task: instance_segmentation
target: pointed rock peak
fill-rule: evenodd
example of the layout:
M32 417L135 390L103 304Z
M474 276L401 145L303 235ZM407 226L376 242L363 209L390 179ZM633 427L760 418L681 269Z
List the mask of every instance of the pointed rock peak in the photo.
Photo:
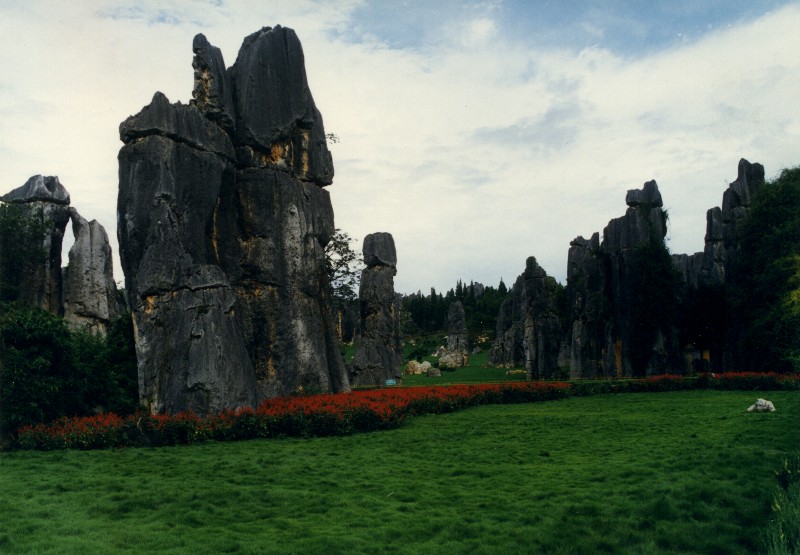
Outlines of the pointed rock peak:
M641 190L628 190L626 197L626 204L631 207L645 206L656 207L662 207L663 203L662 198L655 180L646 182Z
M0 197L0 201L11 203L28 203L36 201L51 202L51 203L65 206L70 204L70 197L68 192L60 182L57 176L49 176L35 175L27 180L25 184Z
M228 77L223 57L220 49L210 44L202 33L195 36L193 42L194 59L191 66L195 69L194 77L193 102L205 116L216 123L228 133L233 133L235 126L235 108L233 102L231 82Z
M756 163L751 164L747 159L741 158L738 164L737 181L753 185L757 185L764 181L764 169L763 165Z
M265 28L247 37L244 41L235 63L228 71L233 87L233 98L236 110L236 144L242 147L239 162L242 166L269 166L289 172L297 179L323 186L332 183L334 169L331 155L328 150L322 117L316 107L307 82L303 50L299 39L293 30L277 26L273 29Z

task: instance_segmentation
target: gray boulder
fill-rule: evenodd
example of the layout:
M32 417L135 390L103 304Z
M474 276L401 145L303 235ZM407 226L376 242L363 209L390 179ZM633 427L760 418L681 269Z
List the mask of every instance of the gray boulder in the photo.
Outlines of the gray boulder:
M382 232L376 232L366 236L363 243L363 256L365 265L369 267L374 267L380 265L395 267L397 263L397 258L395 246L393 238L390 233Z

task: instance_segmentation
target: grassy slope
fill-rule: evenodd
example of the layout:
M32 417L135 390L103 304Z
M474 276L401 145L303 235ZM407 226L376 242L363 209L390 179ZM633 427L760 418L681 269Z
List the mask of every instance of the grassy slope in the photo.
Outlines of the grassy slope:
M527 405L481 407L454 414L415 418L399 430L339 438L268 440L171 448L86 452L21 452L0 454L0 551L18 552L305 553L536 553L749 553L755 551L769 515L769 502L776 483L772 474L786 455L800 444L800 392L763 393L700 391L694 392L587 397ZM755 415L743 411L758 395L773 399L779 412Z

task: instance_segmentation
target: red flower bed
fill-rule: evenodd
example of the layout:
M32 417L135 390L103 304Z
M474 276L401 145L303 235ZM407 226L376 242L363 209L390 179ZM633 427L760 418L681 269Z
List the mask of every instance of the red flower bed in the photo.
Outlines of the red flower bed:
M455 411L470 406L485 404L532 402L566 397L571 390L568 383L510 382L501 384L463 385L385 389L338 394L275 398L266 400L256 409L245 408L212 415L202 418L190 412L168 415L137 414L125 417L109 414L80 418L63 418L51 424L24 427L18 431L17 446L24 449L50 449L69 448L90 449L114 447L188 444L208 440L229 440L289 436L327 436L394 428L400 425L407 416Z
M728 373L704 374L699 379L707 388L733 390L764 390L787 389L800 389L800 374L781 374L773 372L766 373L748 372L726 372Z
M638 392L657 392L693 389L766 390L800 389L800 375L768 373L722 373L689 377L662 375L641 379L562 382L510 382L495 384L460 385L363 390L350 393L276 398L265 400L257 409L245 408L202 417L190 412L173 415L137 414L125 417L109 414L80 418L63 418L50 424L24 427L18 431L16 446L23 449L98 448L187 444L210 440L231 440L290 436L301 437L342 435L397 427L409 416L450 412L481 404L524 403L595 394Z

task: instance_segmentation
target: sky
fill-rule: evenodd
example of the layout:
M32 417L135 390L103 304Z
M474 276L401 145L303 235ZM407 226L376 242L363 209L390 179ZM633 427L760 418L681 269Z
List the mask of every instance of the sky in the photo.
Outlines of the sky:
M361 242L368 233L384 231L394 235L398 256L395 290L404 293L450 290L458 280L496 286L502 278L510 287L532 255L547 272L565 284L569 242L577 236L589 237L625 212L625 192L655 178L669 214L668 246L674 254L702 251L706 209L719 205L741 157L765 165L767 179L800 162L800 2L720 0L626 1L531 0L457 1L180 0L123 2L116 0L2 0L0 8L0 195L22 185L32 174L57 175L71 194L72 204L86 219L96 219L106 228L116 255L118 124L148 104L157 90L174 102L189 102L193 86L192 39L199 32L221 49L227 66L233 65L243 38L265 26L293 27L303 44L309 85L326 127L340 141L330 144L336 175L329 188L337 226ZM124 281L118 262L114 279Z

